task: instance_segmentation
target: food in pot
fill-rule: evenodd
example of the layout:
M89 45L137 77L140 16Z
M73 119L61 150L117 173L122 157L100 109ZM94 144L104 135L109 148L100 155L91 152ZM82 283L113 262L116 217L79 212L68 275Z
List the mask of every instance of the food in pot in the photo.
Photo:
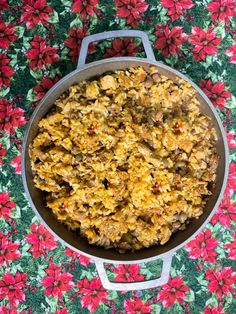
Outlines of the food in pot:
M166 243L174 232L186 228L186 224L201 215L215 180L218 161L216 150L216 132L209 117L201 113L194 88L185 80L177 78L173 81L159 74L156 67L151 67L147 70L141 67L136 67L105 74L99 78L89 81L84 81L70 87L68 91L62 94L46 117L39 122L39 130L30 147L30 154L35 186L46 192L46 204L54 213L58 220L87 239L89 243L109 248L114 248L122 252L129 250L137 250L154 245Z

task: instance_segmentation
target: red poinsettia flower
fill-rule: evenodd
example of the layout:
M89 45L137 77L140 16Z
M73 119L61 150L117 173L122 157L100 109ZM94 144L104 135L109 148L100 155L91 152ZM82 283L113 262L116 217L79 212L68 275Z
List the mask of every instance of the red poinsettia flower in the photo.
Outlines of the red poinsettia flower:
M64 252L67 256L72 257L72 261L73 260L77 259L81 265L86 266L84 267L88 267L88 266L90 262L90 259L88 257L81 255L74 251L68 248L66 248L66 250Z
M213 217L212 216L211 223L214 225L219 221L221 225L225 226L226 227L230 227L230 222L236 221L236 204L231 202L230 199L223 199L223 200L220 205L219 208Z
M145 12L148 8L149 5L144 1L146 0L115 0L114 2L117 7L118 7L117 16L121 18L125 18L126 20L126 24L130 25L133 27L137 27L139 24L141 18L140 14Z
M7 87L10 85L10 77L15 73L13 69L13 68L8 65L10 61L10 60L5 53L0 53L0 90L4 84L6 88Z
M40 257L41 255L45 254L45 250L53 250L57 247L57 243L53 236L43 225L33 223L30 227L30 229L31 233L26 236L26 240L32 245L30 249L29 250L32 254L34 258Z
M10 303L14 306L18 306L19 302L25 301L25 294L23 290L25 287L26 282L27 278L27 273L24 273L16 272L15 276L11 274L4 274L3 276L3 280L0 280L0 299L7 298L8 298L9 302Z
M23 126L26 122L27 121L25 117L24 116L24 110L18 107L17 108L13 108L13 106L5 99L0 98L0 130L2 130L13 135L15 132L15 128Z
M234 237L232 242L228 244L225 244L224 246L227 250L228 248L228 258L232 260L236 260L236 233L234 233Z
M217 254L214 249L217 247L218 241L216 238L211 238L212 234L211 230L207 229L206 230L205 232L200 232L195 239L190 241L185 247L185 248L189 253L189 258L194 259L196 259L200 257L205 261L213 263L215 263L216 258Z
M194 6L194 5L192 2L192 0L177 0L179 1L173 0L161 0L161 4L166 8L168 8L167 15L171 17L172 21L179 19L180 16L183 15L183 11L186 10L188 10Z
M227 314L226 312L222 311L223 306L221 305L216 306L218 307L212 307L212 308L208 306L207 305L204 309L204 314Z
M79 280L77 283L79 293L82 293L81 304L83 308L87 307L90 312L95 311L98 307L100 303L107 303L108 292L104 289L99 278L94 278L89 282L87 278L82 279L84 280Z
M223 295L228 295L228 294L233 292L233 290L232 286L235 282L236 278L236 273L232 272L232 267L225 267L220 271L219 271L212 269L207 269L205 272L205 279L209 281L208 287L208 291L210 292L214 292L218 298L222 298Z
M8 1L9 0L0 0L0 11L2 11L8 9L9 6Z
M125 300L124 303L124 309L125 309L127 314L145 313L151 313L152 311L150 304L151 304L150 300L146 302L144 302L140 299L136 297L134 297L129 300Z
M206 59L206 55L213 55L217 54L218 50L217 47L221 42L221 36L219 37L218 38L216 33L212 31L212 27L211 27L207 30L202 29L199 27L196 26L192 27L192 33L189 38L190 43L194 46L193 51L193 56L196 61L200 61L200 60L204 61Z
M58 76L55 76L55 78L53 80L48 77L43 77L41 83L33 88L34 93L35 92L37 100L41 100L49 89L59 80Z
M83 38L90 34L88 34L86 29L85 28L81 28L73 29L75 28L70 28L69 31L69 38L68 38L64 41L66 46L70 49L69 53L68 54L71 58L73 62L76 62L78 60L78 56L80 51L81 45ZM90 44L88 49L88 53L94 53L96 50L94 44Z
M68 310L65 308L61 309L58 309L56 310L56 314L69 314Z
M46 68L49 64L52 64L59 61L60 58L58 54L57 55L58 48L52 47L48 45L46 45L46 40L44 39L40 36L35 35L33 39L30 43L33 48L33 49L28 50L26 54L26 57L31 60L29 64L29 66L33 69L37 68L38 70L42 69L43 64Z
M0 143L0 165L2 165L2 157L6 155L6 148L4 148L2 147L2 143Z
M41 284L46 287L45 292L45 293L47 297L51 296L59 298L62 298L64 292L68 291L76 285L72 282L73 275L68 272L61 273L61 270L59 266L58 268L58 265L51 263L45 272L49 275L42 279Z
M10 164L11 164L11 165L15 170L15 174L19 174L20 176L21 172L21 152L20 154L13 158Z
M0 306L0 313L3 314L26 314L26 312L24 311L20 311L20 312L13 308L8 307L4 306Z
M14 243L9 240L9 236L1 232L0 233L0 266L2 266L5 260L7 266L10 260L11 261L18 259L21 255L18 249L19 249L19 243Z
M117 38L112 41L112 48L106 48L104 56L106 58L112 57L127 56L135 56L138 51L140 51L140 47L137 46L130 38L126 38L122 39Z
M218 82L214 84L211 79L208 80L203 80L201 81L199 86L210 99L215 106L221 109L224 109L224 105L226 104L228 99L231 98L231 94L229 91L225 90L225 87L224 82Z
M47 6L46 0L23 0L23 4L22 8L26 11L21 15L21 22L25 22L28 29L31 29L38 25L40 21L44 26L50 18L50 14L54 11L53 10L50 6Z
M163 305L164 308L169 307L175 303L176 302L183 303L184 299L186 296L186 292L190 291L189 290L188 286L184 285L183 282L183 278L179 277L175 277L174 279L170 278L167 284L163 285L157 296L157 301L162 301Z
M174 55L179 53L181 45L187 40L187 36L183 31L183 27L175 26L171 29L167 26L160 25L156 25L155 28L155 33L154 33L157 37L157 39L154 44L154 48L161 49L164 56L166 58L170 55Z
M15 209L16 207L15 203L14 202L10 200L10 196L9 193L5 192L1 193L0 194L0 218L5 218L3 219L9 220L12 213L12 209Z
M234 190L235 192L236 190L236 163L232 161L230 164L229 169L228 182L227 182L230 189Z
M133 264L131 265L119 265L115 268L113 270L116 275L117 276L113 279L117 282L132 282L143 281L144 279L144 275L140 274L139 275L140 267L138 264Z
M232 149L236 148L236 133L235 135L234 131L229 131L231 132L227 132L227 137L229 148Z
M93 16L93 15L98 13L100 11L96 8L97 4L98 6L99 0L73 0L74 2L72 6L72 11L75 13L80 13L80 16L84 18L85 18L88 16Z
M226 50L225 54L230 57L230 63L236 64L236 44L233 45Z
M233 0L214 0L214 1L209 3L207 7L210 12L212 12L211 20L217 20L221 22L229 23L229 18L235 16L235 1Z
M15 31L11 24L9 24L7 25L4 20L0 19L0 48L7 49L8 49L11 42L15 42L16 41L18 37L15 35Z

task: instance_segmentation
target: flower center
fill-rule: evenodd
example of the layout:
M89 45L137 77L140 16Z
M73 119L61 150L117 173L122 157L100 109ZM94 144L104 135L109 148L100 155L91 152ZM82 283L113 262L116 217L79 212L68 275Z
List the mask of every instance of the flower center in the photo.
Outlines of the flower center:
M14 286L13 285L9 285L9 287L7 287L11 290L14 290Z
M54 286L58 286L59 282L57 281L55 281L54 284Z
M4 255L6 250L5 249L1 249L3 250L0 250L0 255Z
M4 37L4 33L0 33L0 37L3 38Z
M171 43L171 39L167 39L167 44L170 45Z
M39 14L39 10L37 9L33 12L38 15Z
M130 10L134 7L130 4L128 6L127 4L127 9Z
M223 214L227 214L227 209L226 208L222 208L222 212Z
M87 5L87 0L83 0L82 3L85 8Z
M9 122L10 121L10 117L8 116L5 117L5 122Z
M175 293L176 291L176 289L175 288L171 288L171 293Z
M226 9L224 7L220 7L220 12L222 12Z
M37 56L40 58L42 58L42 54L41 53Z

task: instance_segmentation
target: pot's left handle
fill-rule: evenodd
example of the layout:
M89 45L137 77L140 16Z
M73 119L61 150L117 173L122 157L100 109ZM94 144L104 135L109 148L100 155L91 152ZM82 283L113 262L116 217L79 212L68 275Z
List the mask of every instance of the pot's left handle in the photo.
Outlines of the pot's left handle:
M130 291L135 290L139 290L155 288L167 283L169 277L171 266L173 254L170 253L161 258L163 260L162 271L160 278L155 279L151 280L136 282L132 282L122 283L112 282L108 279L106 271L104 266L104 262L101 260L95 260L95 264L102 284L105 289L112 290L119 290L117 291L123 290Z
M146 55L147 59L154 61L155 61L155 57L148 37L146 33L142 31L134 30L117 30L115 31L111 31L99 33L85 37L82 42L78 61L77 68L79 68L85 65L85 63L88 51L88 47L90 43L99 41L112 38L133 37L137 37L141 39Z

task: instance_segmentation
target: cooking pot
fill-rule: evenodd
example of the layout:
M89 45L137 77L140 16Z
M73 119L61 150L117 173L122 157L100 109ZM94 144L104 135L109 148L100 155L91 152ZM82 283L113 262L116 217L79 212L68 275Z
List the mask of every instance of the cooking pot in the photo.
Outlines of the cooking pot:
M153 288L168 282L172 259L175 252L196 236L206 225L219 205L221 199L226 185L228 172L228 160L229 156L227 142L224 130L221 122L213 105L203 92L189 78L177 71L155 60L154 54L147 36L144 32L135 30L119 30L101 33L89 36L83 39L80 52L77 68L54 85L47 93L35 110L28 124L23 143L22 158L22 174L24 187L30 204L33 209L47 229L61 242L77 252L93 259L102 283L105 288L113 290L135 290ZM124 253L122 254L112 249L107 250L101 247L90 245L87 240L80 237L58 221L51 211L46 206L44 193L34 186L33 175L30 164L29 149L30 144L38 132L38 123L46 114L54 104L56 99L72 85L84 80L88 80L101 75L108 71L113 71L127 68L132 66L141 66L147 69L150 66L156 66L160 74L164 75L170 79L175 80L176 76L182 78L190 83L197 92L197 97L201 105L200 109L202 113L207 115L211 118L213 125L216 130L218 138L216 145L217 152L220 157L216 181L211 195L208 200L203 213L199 218L192 221L184 231L177 231L166 244L158 246L154 246L137 251ZM146 58L124 57L110 58L88 64L85 64L89 43L116 37L137 37L141 39L146 54ZM123 283L117 283L109 281L105 270L104 263L124 264L131 264L152 261L160 258L163 261L161 278L141 282Z

